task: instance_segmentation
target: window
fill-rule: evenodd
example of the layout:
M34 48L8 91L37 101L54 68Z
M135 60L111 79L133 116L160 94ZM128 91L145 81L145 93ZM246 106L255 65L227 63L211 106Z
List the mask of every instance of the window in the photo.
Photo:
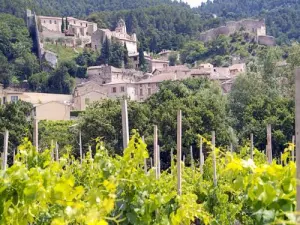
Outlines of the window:
M148 95L151 95L151 88L148 88Z
M44 22L45 23L46 23L45 19Z
M50 20L50 24L52 24L52 20Z
M6 97L3 97L3 104L6 104Z
M123 85L121 88L121 92L125 92L125 87Z
M137 61L137 57L134 57L134 61Z
M113 87L112 89L112 93L116 93L117 91L116 87Z
M11 96L11 102L17 102L18 100L18 96Z
M86 27L88 27L88 24L86 24Z
M54 24L57 24L56 20L55 22L54 20Z
M151 87L151 85L152 84L148 83L148 87Z
M140 96L143 96L143 89L140 89Z
M74 19L74 24L76 24L76 21Z
M79 24L82 26L82 23Z
M142 87L142 84L140 84L140 87Z
M85 98L85 104L88 105L90 104L90 99L89 98Z

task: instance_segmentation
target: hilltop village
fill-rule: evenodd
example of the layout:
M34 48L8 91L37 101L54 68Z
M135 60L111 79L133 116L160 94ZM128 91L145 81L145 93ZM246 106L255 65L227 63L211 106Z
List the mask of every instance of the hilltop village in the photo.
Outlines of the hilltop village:
M76 85L71 95L36 93L29 92L23 89L9 88L0 87L0 95L3 102L13 102L19 100L23 100L32 103L35 108L35 114L37 119L60 120L71 120L70 111L83 111L91 103L104 99L119 99L126 98L141 102L145 100L158 91L160 83L169 80L173 81L201 77L213 80L219 83L224 94L229 93L237 75L246 72L246 64L237 60L227 67L216 67L209 63L200 63L191 68L186 65L178 65L170 66L169 56L175 52L168 50L162 50L155 59L149 52L144 52L145 58L147 65L147 71L142 72L139 67L138 39L136 34L128 34L124 20L120 19L113 31L106 29L99 28L96 23L81 20L71 17L62 18L58 17L37 16L28 10L27 13L27 28L34 27L36 36L35 40L38 47L38 56L41 61L47 61L54 69L58 63L58 58L56 54L44 48L44 43L50 41L57 44L58 41L65 46L81 48L89 48L95 51L100 51L102 45L106 39L112 39L116 40L127 47L128 51L128 56L133 63L133 69L118 68L108 65L91 66L87 68L87 78L76 78ZM253 34L256 38L257 43L264 45L275 45L274 37L266 36L266 29L264 21L254 20L245 20L239 22L227 23L226 26L204 32L200 35L199 39L205 42L214 39L219 35L229 35L238 30L243 29Z

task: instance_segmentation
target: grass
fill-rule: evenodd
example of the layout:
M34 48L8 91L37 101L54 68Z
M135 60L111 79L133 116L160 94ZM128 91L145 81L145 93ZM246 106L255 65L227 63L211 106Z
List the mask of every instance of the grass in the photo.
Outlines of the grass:
M45 49L52 52L57 54L59 63L63 61L68 61L73 59L76 58L79 53L83 52L83 49L81 48L76 48L76 50L77 52L74 51L72 47L66 47L59 44L58 45L49 43L45 43L44 46Z

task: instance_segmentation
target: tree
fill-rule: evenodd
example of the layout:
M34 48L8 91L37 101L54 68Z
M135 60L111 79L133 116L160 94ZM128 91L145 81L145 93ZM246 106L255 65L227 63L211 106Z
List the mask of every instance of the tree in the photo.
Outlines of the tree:
M33 107L31 103L21 101L17 101L19 102L6 104L0 106L0 127L2 128L1 133L5 129L9 129L9 152L10 162L12 159L12 155L14 149L15 151L21 143L23 138L27 137L31 138L32 136L31 132L32 128L32 122L30 119L31 112ZM0 143L2 149L3 147L3 138L0 138Z
M141 43L138 50L139 54L139 67L142 71L146 72L147 70L146 60L145 59L144 52L142 44Z
M109 65L111 65L118 68L122 68L124 65L124 49L120 42L116 40L113 40L111 45L110 52Z
M68 30L69 28L69 24L67 16L66 19L65 27L67 27L64 29Z
M206 53L207 51L207 50L202 42L195 41L191 41L191 42L186 43L183 47L180 52L180 59L182 63L187 63L191 64L198 60L202 59Z
M169 66L175 66L176 65L178 60L177 61L178 55L177 53L171 53L169 56L168 61L169 59Z
M105 37L105 39L101 49L101 53L99 58L98 60L100 64L105 64L105 65L107 64L108 66L111 56L111 44L109 39L107 38L109 37Z
M61 31L63 34L65 31L65 26L64 17L62 17Z
M129 59L128 50L125 42L124 44L124 54L123 52L124 57L123 62L124 60L124 66L127 70L130 66L129 63Z
M57 68L50 77L48 81L49 92L54 93L66 94L70 94L72 92L74 84L75 83L74 78L72 78L68 72L68 68L64 66L61 66Z
M230 114L232 119L230 120L233 127L238 132L238 136L240 140L240 143L245 143L251 133L253 133L255 138L255 145L260 149L265 149L266 139L266 128L268 124L272 124L273 141L272 139L274 153L272 154L279 156L281 151L286 143L289 142L293 134L294 126L294 103L293 99L273 94L273 90L268 89L266 84L262 79L260 74L252 73L250 74L242 75L237 78L232 88L232 90L229 96L229 104Z
M80 128L82 132L83 143L89 144L95 144L94 141L99 136L104 142L106 146L112 154L116 153L118 154L122 154L123 150L122 132L121 109L121 105L119 101L111 100L109 99L102 102L96 102L86 109L80 120ZM138 129L140 133L144 133L146 129L149 124L150 112L148 107L144 104L140 104L136 102L130 101L128 104L128 115L129 119L130 129Z
M49 74L46 72L39 72L41 73L37 73L31 76L28 81L29 85L29 87L32 91L39 92L48 92L48 84Z

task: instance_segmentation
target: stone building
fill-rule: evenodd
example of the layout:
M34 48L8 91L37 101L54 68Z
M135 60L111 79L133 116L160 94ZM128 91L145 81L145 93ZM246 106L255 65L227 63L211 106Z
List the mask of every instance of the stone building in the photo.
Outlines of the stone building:
M115 30L116 31L111 31L108 29L99 29L95 32L93 34L91 40L91 45L92 49L99 51L101 48L102 43L104 42L107 37L110 41L113 38L122 43L124 45L125 43L129 54L134 54L138 52L137 47L137 39L136 34L129 35L127 32L126 24L125 24L124 20L120 19Z
M87 106L96 101L100 101L103 99L107 99L107 93L106 88L102 87L104 86L99 84L93 81L88 82L77 85L73 93L73 100L72 109L81 111L85 110Z
M143 72L132 69L116 68L112 66L100 65L102 66L97 66L89 67L87 70L88 79L96 82L99 84L105 84L115 82L113 83L134 82L143 78Z
M74 34L76 38L77 37L90 37L97 29L97 25L98 24L78 19L71 17L67 17L67 19L69 26L69 27L65 29L68 30L70 34ZM37 17L43 30L48 31L56 32L58 33L62 33L61 27L62 25L62 18L60 17L39 16ZM64 23L66 20L66 18L64 18Z
M53 94L26 92L20 90L16 90L8 88L9 89L4 89L2 85L0 85L0 94L1 104L16 102L20 100L31 103L33 106L33 112L38 120L70 120L70 114L72 99L72 95Z
M167 69L169 66L169 62L168 60L154 59L150 56L145 56L145 60L147 64L148 68L148 72L153 73L156 69L160 69L167 70Z
M275 45L275 41L274 37L268 36L267 36L266 32L266 28L265 21L263 20L246 19L238 21L233 21L225 22L227 23L223 26L209 30L200 34L199 39L200 40L204 42L212 41L216 39L219 35L224 35L228 36L235 33L235 32L242 31L249 33L255 36L256 40L259 44L266 45L270 46Z

